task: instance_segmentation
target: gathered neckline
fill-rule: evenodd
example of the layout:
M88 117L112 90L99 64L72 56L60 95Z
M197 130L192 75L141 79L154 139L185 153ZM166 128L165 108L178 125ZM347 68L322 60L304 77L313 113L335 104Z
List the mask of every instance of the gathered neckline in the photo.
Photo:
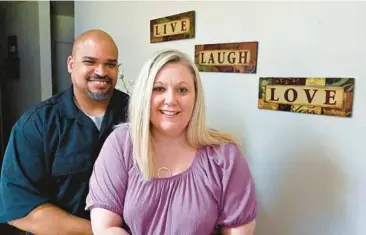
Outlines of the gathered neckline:
M155 181L171 181L182 178L183 177L188 174L190 174L195 166L196 165L198 164L198 161L201 156L202 145L201 147L197 148L194 159L193 160L189 167L184 171L175 175L168 177L158 178L160 177L152 177L150 181L152 182ZM139 173L142 174L140 170L139 169Z

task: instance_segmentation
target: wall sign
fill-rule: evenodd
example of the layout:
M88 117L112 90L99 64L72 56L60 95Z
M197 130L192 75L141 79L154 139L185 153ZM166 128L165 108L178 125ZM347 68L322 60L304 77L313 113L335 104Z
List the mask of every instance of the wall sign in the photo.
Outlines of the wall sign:
M257 60L258 42L240 42L236 43L207 44L203 45L195 45L195 62L200 72L219 72L242 73L256 73L257 65Z
M259 98L258 105L259 109L266 109L271 110L313 114L346 117L351 117L355 82L354 83L354 78L306 78L268 77L261 77L259 84Z
M154 19L150 21L150 42L155 43L167 41L177 40L193 38L195 37L195 11L191 11L187 12L160 18Z

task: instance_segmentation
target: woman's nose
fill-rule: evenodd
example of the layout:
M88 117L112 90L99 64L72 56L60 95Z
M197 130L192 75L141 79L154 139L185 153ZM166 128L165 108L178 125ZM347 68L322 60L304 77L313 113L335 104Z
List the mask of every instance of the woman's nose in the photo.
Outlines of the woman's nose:
M170 104L175 104L176 100L176 95L173 89L168 89L165 94L165 103Z

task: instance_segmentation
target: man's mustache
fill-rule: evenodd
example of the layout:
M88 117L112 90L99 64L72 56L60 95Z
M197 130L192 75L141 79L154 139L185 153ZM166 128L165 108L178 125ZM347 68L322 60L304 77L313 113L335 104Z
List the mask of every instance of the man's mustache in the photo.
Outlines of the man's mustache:
M104 76L104 77L98 75L94 75L90 77L89 77L88 81L101 81L108 82L112 82L112 78L108 76Z

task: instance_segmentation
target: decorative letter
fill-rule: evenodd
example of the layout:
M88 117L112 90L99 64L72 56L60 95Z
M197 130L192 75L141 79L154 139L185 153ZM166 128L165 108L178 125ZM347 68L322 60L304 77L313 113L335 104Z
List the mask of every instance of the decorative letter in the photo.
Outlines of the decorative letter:
M336 103L335 99L334 101L336 91L334 90L325 90L326 96L326 100L324 104L329 105L335 105ZM330 99L333 99L333 103L330 103ZM333 94L331 95L330 93L332 92Z
M155 26L156 35L160 35L158 25Z
M287 89L284 94L284 98L289 102L292 102L296 100L298 95L295 89L291 88L289 89ZM293 99L291 100L289 100L288 94L290 90L293 92Z
M271 92L271 96L270 101L277 101L279 100L278 96L276 99L274 98L275 94L275 89L277 88L270 88Z
M204 52L200 52L201 62L199 63L204 64L207 62L205 61L204 60Z
M211 51L210 56L208 63L210 63L214 64L214 57L212 52Z
M220 64L224 63L225 59L225 56L226 52L218 52L218 61ZM222 58L221 56L222 53Z
M314 99L315 95L318 90L317 89L313 89L314 91L313 95L311 96L309 92L310 89L304 89L305 92L307 97L308 102L311 104L312 100Z
M175 32L175 29L177 22L173 23L175 24L171 23L172 32Z
M243 51L245 52L241 51L239 53L239 63L242 64L247 64L248 51ZM244 62L241 60L244 59Z
M235 63L235 51L234 53L233 51L229 53L228 56L228 61L230 64L234 64ZM233 54L234 56L232 56Z
M187 30L186 27L186 21L185 20L181 22L181 31L185 32Z

